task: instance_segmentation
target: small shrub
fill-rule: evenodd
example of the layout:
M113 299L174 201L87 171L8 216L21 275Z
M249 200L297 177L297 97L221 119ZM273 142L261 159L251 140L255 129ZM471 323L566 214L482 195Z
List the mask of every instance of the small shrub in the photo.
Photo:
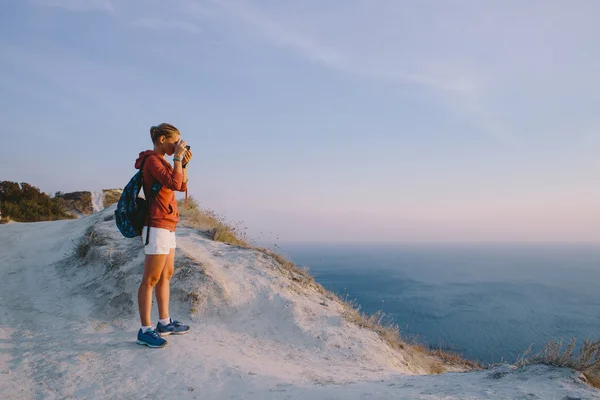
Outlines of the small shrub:
M442 363L435 363L430 366L430 374L441 374L447 371L446 370L446 369Z
M466 359L460 354L456 352L451 351L440 348L427 348L427 353L432 355L438 357L445 362L452 365L461 365L473 369L482 369L486 368L483 365L476 361Z
M115 219L115 215L112 213L104 217L103 221L110 221Z
M230 244L241 245L247 245L239 241L232 230L227 227L215 227L215 228L208 230L208 232L212 240L218 241Z
M516 364L517 367L536 363L569 368L583 373L590 385L600 389L600 339L593 341L589 339L585 340L579 352L575 355L576 342L576 338L572 338L563 352L563 340L553 339L549 341L539 353L531 355L532 346L530 346L518 360Z
M75 253L78 258L83 259L86 257L90 249L90 244L88 240L82 239L77 246L76 249Z
M106 263L107 271L111 271L120 267L124 265L128 262L129 258L126 252L122 251L115 251L112 247L106 251L107 265Z
M399 349L405 349L406 342L401 337L399 327L391 322L387 323L383 323L384 313L379 311L373 314L369 315L360 311L360 306L353 302L344 301L346 310L345 315L346 319L361 327L370 329L376 332L389 344L393 347Z
M106 238L98 233L93 227L89 227L85 232L82 238L80 239L75 248L75 254L77 258L83 259L87 258L92 248L93 247L106 245L107 243Z
M187 297L187 298L190 303L190 313L193 314L197 312L198 310L199 305L200 301L200 296L195 292L190 292Z

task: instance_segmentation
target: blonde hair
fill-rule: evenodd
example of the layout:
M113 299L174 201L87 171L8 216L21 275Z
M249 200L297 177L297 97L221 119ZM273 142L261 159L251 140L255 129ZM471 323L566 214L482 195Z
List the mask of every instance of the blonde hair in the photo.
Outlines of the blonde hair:
M171 138L174 134L181 135L178 129L172 125L167 123L162 123L157 126L152 126L150 129L150 133L153 143L156 143L156 140L161 136L166 136L166 138Z

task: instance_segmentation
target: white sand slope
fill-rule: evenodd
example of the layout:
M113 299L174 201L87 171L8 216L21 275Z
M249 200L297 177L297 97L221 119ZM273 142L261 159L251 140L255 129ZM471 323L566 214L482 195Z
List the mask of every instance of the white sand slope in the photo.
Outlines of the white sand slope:
M392 350L375 333L350 324L341 316L342 306L327 296L294 280L271 258L257 251L245 250L208 240L188 229L178 229L176 269L172 282L171 315L192 325L189 335L168 338L169 344L165 349L151 349L135 344L138 323L136 294L143 267L142 239L124 239L118 232L111 217L114 210L112 206L101 212L76 220L45 223L0 225L0 345L0 399L127 399L131 398L222 399L527 399L600 399L600 392L585 385L578 373L566 369L537 365L516 370L506 365L483 371L426 375L439 361L424 355ZM73 254L83 234L92 236L92 245L81 259ZM156 306L152 316L156 322Z

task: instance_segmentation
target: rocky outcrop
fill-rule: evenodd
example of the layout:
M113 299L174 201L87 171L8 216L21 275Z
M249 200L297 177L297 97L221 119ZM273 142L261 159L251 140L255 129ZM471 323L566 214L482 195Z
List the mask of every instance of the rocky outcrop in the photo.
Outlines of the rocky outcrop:
M62 193L57 196L65 200L66 206L65 212L75 215L79 217L89 215L93 213L92 193L88 191L77 191L79 192Z
M77 217L81 217L86 216L117 203L122 193L122 189L117 188L113 189L104 189L100 192L80 191L67 193L57 192L57 197L63 198L66 204L65 211L66 212ZM100 204L102 209L94 209L99 207ZM98 195L102 199L97 199Z

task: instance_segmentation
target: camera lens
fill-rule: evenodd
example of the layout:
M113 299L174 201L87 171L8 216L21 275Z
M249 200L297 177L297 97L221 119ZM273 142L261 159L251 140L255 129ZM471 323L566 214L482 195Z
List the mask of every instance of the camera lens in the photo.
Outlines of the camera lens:
M188 145L186 146L187 150L190 150L191 148L192 147Z

